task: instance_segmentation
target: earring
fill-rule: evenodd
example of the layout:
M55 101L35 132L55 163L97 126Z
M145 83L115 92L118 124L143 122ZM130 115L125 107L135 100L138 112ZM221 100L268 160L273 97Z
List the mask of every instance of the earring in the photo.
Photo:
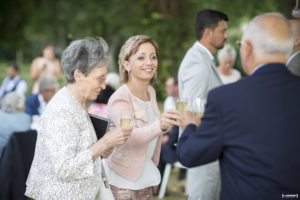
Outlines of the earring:
M128 81L130 78L130 71L128 71Z

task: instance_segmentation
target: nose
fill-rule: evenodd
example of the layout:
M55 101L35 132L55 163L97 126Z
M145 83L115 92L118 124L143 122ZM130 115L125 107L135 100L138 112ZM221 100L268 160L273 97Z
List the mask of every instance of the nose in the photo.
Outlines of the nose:
M100 85L101 90L104 90L106 87L106 82L105 82L101 84Z
M229 35L226 31L224 37L226 40L229 36Z

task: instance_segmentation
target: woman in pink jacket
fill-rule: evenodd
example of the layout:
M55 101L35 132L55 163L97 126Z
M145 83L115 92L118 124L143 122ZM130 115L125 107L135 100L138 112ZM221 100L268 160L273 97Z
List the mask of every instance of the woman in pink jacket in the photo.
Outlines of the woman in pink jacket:
M154 189L159 184L161 179L160 174L156 166L159 160L161 141L161 135L170 129L172 125L178 125L177 119L179 118L176 110L171 110L164 112L161 117L157 104L155 91L149 84L156 76L158 62L157 58L158 54L157 45L151 37L142 35L138 35L129 38L122 47L119 56L119 68L121 80L125 84L118 89L111 97L108 103L107 113L113 125L119 127L122 113L132 113L133 119L132 125L133 131L128 141L119 147L114 149L113 152L106 161L105 167L112 191L116 200L123 200L127 199L134 200L145 200L152 199Z

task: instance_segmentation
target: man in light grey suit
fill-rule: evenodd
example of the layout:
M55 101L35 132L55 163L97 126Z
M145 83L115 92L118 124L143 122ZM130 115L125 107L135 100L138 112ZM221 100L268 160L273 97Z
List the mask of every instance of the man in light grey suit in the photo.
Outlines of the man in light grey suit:
M223 48L225 42L228 37L227 30L227 25L228 17L223 13L213 10L202 10L196 15L194 24L196 37L197 40L191 48L187 52L180 66L178 77L179 81L179 92L180 98L185 98L190 99L198 97L206 100L208 91L223 84L218 74L213 56L217 50ZM220 191L220 173L218 160L216 161L202 166L189 169L188 172L187 185L189 200L215 200L219 199Z
M291 28L294 39L294 45L293 50L290 57L287 62L287 66L290 71L295 75L300 76L300 20L289 20L290 24L291 24Z

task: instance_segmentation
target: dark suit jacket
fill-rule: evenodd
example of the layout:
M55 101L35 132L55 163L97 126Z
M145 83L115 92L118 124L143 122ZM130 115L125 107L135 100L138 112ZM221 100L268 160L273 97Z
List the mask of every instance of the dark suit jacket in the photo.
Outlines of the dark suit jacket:
M1 157L0 164L0 199L5 200L24 200L28 199L25 196L26 182L29 172L33 158L34 154L35 147L37 135L36 131L32 130L25 132L17 132L12 134L6 147L3 152L3 156Z
M300 52L295 53L294 55L292 55L293 57L288 61L287 65L288 69L292 72L292 74L299 76L300 76Z
M38 97L39 94L33 94L35 95L31 95L26 98L25 107L25 113L29 114L32 118L33 115L40 115L39 110L38 110L40 106L40 103Z
M188 167L194 167L220 159L222 185L221 200L266 200L281 199L284 194L300 194L300 161L299 157L300 145L300 78L291 74L283 64L276 64L272 63L258 69L254 74L235 83L216 88L209 93L205 113L200 126L188 125L184 131L177 145L177 152L180 162Z

